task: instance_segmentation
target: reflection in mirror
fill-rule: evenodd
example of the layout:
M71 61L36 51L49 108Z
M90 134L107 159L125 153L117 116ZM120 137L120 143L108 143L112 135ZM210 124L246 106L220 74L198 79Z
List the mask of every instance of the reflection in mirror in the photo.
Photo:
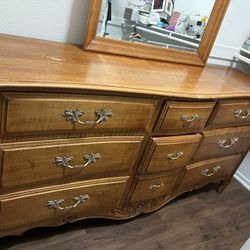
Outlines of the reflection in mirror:
M193 51L197 51L208 21L210 15L215 2L215 0L130 0L102 0L102 8L99 20L97 35L99 36L142 43L167 48L172 48L180 50Z

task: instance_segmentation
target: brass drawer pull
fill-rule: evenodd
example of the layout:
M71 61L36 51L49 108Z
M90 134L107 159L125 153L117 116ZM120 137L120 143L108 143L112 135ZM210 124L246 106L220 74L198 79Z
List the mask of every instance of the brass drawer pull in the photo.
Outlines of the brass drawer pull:
M92 154L85 155L84 158L87 161L83 164L77 165L70 165L70 160L71 162L74 158L75 157L66 156L60 157L56 157L53 163L57 165L58 167L71 168L69 169L83 168L88 166L89 164L96 163L97 160L101 159L101 157L100 153L95 154L91 153Z
M188 122L193 122L200 119L198 114L193 114L192 116L191 114L191 118L189 115L181 115L180 119L183 121Z
M180 158L184 155L184 152L179 152L174 155L175 154L168 154L167 157L169 160L176 160Z
M229 142L226 146L227 140L219 140L217 144L218 144L219 147L226 149L232 147L235 143L239 141L239 138L235 137L234 137L230 139L230 144Z
M162 183L158 185L151 185L147 188L150 190L158 189L164 187L164 183Z
M246 118L250 117L250 109L247 109L246 111L246 115L243 115L243 112L245 111L238 109L240 110L236 110L234 113L235 117L239 119L248 119Z
M96 125L108 120L109 117L112 117L113 114L111 110L105 111L107 110L102 109L99 111L95 111L96 116L96 120L94 121L81 121L80 118L83 114L84 116L84 112L82 112L77 109L74 110L66 109L62 115L62 116L66 118L66 120L72 122L70 123L75 124L77 121L79 124L86 125Z
M201 171L201 175L203 176L207 176L208 177L212 176L216 173L220 171L221 167L219 166L215 166L217 167L214 167L212 172L210 173L209 174L210 170L211 169L205 169Z
M90 199L89 195L88 194L86 195L80 195L76 197L74 197L74 199L75 203L73 205L65 207L61 207L61 205L64 201L64 199L55 200L51 201L48 201L46 206L50 208L51 209L67 210L70 209L77 207L80 203L84 203L85 201Z

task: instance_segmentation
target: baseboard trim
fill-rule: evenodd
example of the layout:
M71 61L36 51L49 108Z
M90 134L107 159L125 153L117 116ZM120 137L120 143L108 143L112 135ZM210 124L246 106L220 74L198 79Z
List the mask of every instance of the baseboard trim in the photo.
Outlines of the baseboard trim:
M248 179L238 171L237 171L234 176L234 178L240 182L249 192L250 190L250 180Z
M230 46L228 46L221 44L215 44L212 51L210 56L213 57L222 59L227 60L233 60L235 52L239 51L239 48L234 47Z

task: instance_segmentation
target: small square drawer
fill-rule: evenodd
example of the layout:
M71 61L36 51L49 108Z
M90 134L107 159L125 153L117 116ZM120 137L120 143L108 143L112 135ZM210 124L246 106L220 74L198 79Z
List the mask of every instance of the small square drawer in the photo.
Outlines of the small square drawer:
M211 102L170 102L172 101L166 103L159 122L156 127L156 131L161 131L172 134L186 133L195 132L199 132L205 125L210 116L211 113L214 107L215 103Z
M37 94L33 93L29 94L18 94L8 93L4 95L6 110L6 119L4 127L4 133L20 133L49 132L55 131L59 132L66 131L64 132L84 131L86 132L96 130L109 131L126 131L130 130L145 131L154 112L157 101L133 98L90 96L79 95Z
M35 226L49 226L55 224L61 224L82 218L95 217L112 217L112 210L120 207L120 203L127 181L125 178L117 178L115 179L103 179L102 181L82 182L71 183L66 185L58 185L40 189L36 189L8 194L4 195L0 195L0 203L1 207L0 220L0 236L4 236L8 229L12 229L12 233L15 229L24 231Z
M211 158L222 156L237 154L243 153L249 150L250 142L250 125L245 127L218 129L213 130L204 132L204 137L201 145L197 151L194 157L193 161L198 161Z
M178 189L178 192L182 192L189 191L207 184L213 181L217 181L222 180L229 176L233 174L236 169L238 168L240 163L242 159L242 155L235 155L233 156L228 156L204 161L189 165L186 167L186 171Z
M2 188L15 188L24 187L27 185L39 185L51 181L68 182L74 180L82 180L122 176L129 176L137 158L143 137L125 137L84 138L82 139L73 139L50 141L46 141L38 143L20 143L17 148L17 143L2 144L0 148L2 156L1 166L2 172L2 178L0 182Z
M184 167L189 163L201 140L201 135L187 135L185 136L174 136L158 138L151 138L150 145L147 151L145 159L143 165L143 172L150 174L165 171L173 170Z
M222 127L233 126L250 125L250 100L242 100L238 101L220 101L217 106L216 108L216 112L212 117L208 124L208 127L215 127L213 128Z
M168 176L155 177L153 178L147 175L138 177L138 181L135 190L131 199L131 203L136 203L142 201L150 200L155 199L162 197L166 197L170 195L171 195L172 192L180 175L180 171L176 171L176 173L167 175Z

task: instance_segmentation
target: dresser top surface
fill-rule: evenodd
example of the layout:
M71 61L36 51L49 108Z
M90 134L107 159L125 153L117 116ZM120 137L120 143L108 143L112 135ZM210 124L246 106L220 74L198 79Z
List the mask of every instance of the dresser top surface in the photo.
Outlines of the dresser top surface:
M18 87L21 88L54 88L105 91L133 93L134 94L146 94L172 97L201 98L218 98L241 97L250 97L250 77L236 70L214 66L207 66L204 68L194 66L175 64L139 59L87 52L76 46L68 44L4 35L0 35L0 88Z

